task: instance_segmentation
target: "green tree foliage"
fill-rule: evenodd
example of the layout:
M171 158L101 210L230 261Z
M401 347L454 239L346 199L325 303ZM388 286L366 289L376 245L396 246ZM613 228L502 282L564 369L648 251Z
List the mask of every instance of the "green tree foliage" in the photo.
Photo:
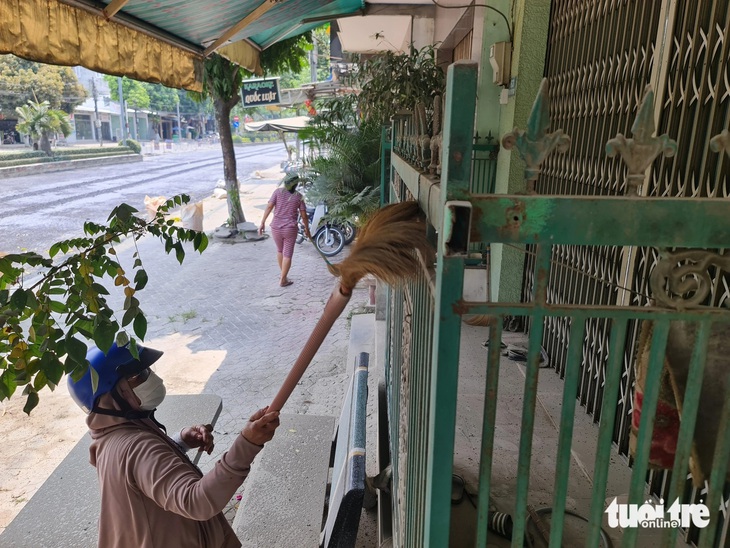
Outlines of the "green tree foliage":
M422 103L429 114L429 120L432 112L433 95L442 94L445 88L445 75L442 69L435 64L435 50L431 45L418 50L412 47L408 54L397 54L389 52L370 58L360 65L357 78L361 87L358 105L364 119L386 123L394 113L400 110L413 110L417 103Z
M183 136L185 133L184 127L189 126L195 128L198 133L204 132L204 123L214 112L213 104L210 97L204 96L200 94L178 90L178 95L180 102L180 110L181 116L186 120L183 123Z
M371 58L360 64L352 84L361 89L359 94L342 96L317 102L317 113L310 128L300 133L300 137L317 144L325 154L312 162L313 180L310 192L313 200L325 200L330 205L330 217L347 217L351 215L365 215L372 208L377 207L380 181L380 139L382 125L388 125L392 115L399 110L412 110L419 101L424 105L430 122L433 112L433 96L445 89L445 75L435 62L435 54L432 46L419 50L411 49L408 54L385 53Z
M56 67L60 73L63 84L63 89L59 109L68 114L71 114L77 106L84 102L89 95L85 87L79 81L72 69L68 67Z
M137 119L138 110L148 109L150 106L150 97L145 83L122 76L122 90L127 109L134 111L134 120L136 136L138 139L139 133ZM105 80L109 86L111 98L119 102L118 78L110 75L104 75Z
M313 30L313 40L316 45L317 57L317 81L326 81L330 75L330 25L328 24Z
M276 43L270 46L265 50L261 52L260 61L262 69L265 75L281 75L289 72L294 73L298 73L308 66L308 53L311 49L312 39L310 32L302 35L296 36Z
M26 104L30 101L48 101L51 108L62 110L67 113L73 112L74 108L85 100L89 94L79 82L73 70L68 67L63 67L32 62L10 55L0 55L0 110L6 113L14 114L15 109Z
M66 136L70 134L72 129L70 122L66 113L61 110L51 109L48 101L39 102L29 101L27 105L15 108L19 119L16 128L19 132L30 135L36 143L40 139L40 144L39 148L44 151L48 156L52 155L49 137L51 133L55 133L59 132Z
M163 86L160 84L146 84L145 87L150 100L149 108L153 110L160 111L175 112L178 99L178 94L177 90Z
M156 111L175 112L177 103L179 100L181 113L190 114L197 114L200 110L199 104L189 97L185 91L166 87L160 84L153 84L122 77L123 94L133 109L133 101L137 104L143 105L148 101L147 106L141 106L137 108L149 108ZM111 97L114 101L119 101L118 92L118 77L104 74L104 79L109 86ZM146 92L147 100L144 96Z
M84 223L84 237L61 241L51 246L48 258L35 253L0 255L0 401L10 398L20 388L26 397L25 412L29 414L39 401L39 392L46 387L54 390L65 373L79 379L88 368L86 354L90 341L106 352L116 340L118 345L128 345L134 356L137 352L137 340L143 341L147 331L147 320L138 297L149 280L138 250L134 251L128 265L117 255L116 246L123 238L131 237L135 241L149 233L160 239L167 253L174 252L180 264L185 256L184 243L191 242L194 250L201 252L208 246L205 234L177 227L166 217L172 208L189 202L189 198L183 195L172 198L159 208L155 217L150 222L136 216L137 210L126 204L121 204L112 211L106 224ZM123 307L116 311L108 302L111 291L119 291L124 297ZM34 270L33 282L24 282L28 268Z
M122 89L126 103L130 109L137 110L146 109L150 107L150 96L144 83L123 76L122 81ZM118 84L118 80L116 76L104 75L105 80L109 86L111 98L115 101L119 101Z
M314 159L311 166L315 175L310 189L307 194L307 198L312 204L324 200L329 206L328 217L337 220L349 220L355 217L365 217L368 213L377 208L379 203L380 163L380 151L379 144L381 133L380 125L373 122L365 122L350 128L341 127L331 128L327 154Z
M299 88L311 82L311 70L308 55L316 43L317 63L317 81L323 81L327 79L329 75L329 24L327 24L312 31L312 32L302 36L299 46L307 57L303 59L303 63L297 67L291 67L285 71L278 73L281 75L280 86L283 89Z
M194 127L197 133L204 131L205 120L213 114L213 106L209 98L181 90L172 89L161 85L138 81L123 77L123 93L129 109L136 111L143 109L173 113L177 113L177 101L179 101L181 117L185 119L187 123L183 123L183 137L185 134L185 126ZM109 86L112 100L119 102L118 89L118 76L104 75L105 80ZM155 127L159 122L159 118L150 119Z

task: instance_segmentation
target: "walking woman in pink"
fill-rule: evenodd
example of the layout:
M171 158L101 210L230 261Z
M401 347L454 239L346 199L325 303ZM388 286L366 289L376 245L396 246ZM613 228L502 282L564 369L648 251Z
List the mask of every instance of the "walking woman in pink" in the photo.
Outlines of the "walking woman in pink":
M285 287L293 283L288 277L292 259L294 247L298 232L297 227L298 215L301 214L306 236L311 239L308 220L304 199L296 189L299 182L299 175L291 174L284 178L284 186L276 189L270 199L259 228L259 234L264 234L266 218L274 210L273 220L270 225L272 236L277 248L277 260L281 271L280 286Z

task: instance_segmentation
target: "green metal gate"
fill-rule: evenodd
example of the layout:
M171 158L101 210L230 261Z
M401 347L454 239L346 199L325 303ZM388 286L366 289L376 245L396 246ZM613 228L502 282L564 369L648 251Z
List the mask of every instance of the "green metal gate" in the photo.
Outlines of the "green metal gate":
M395 123L388 195L394 200L417 199L428 219L437 253L437 265L425 265L415 281L388 292L386 373L393 477L394 540L397 547L448 546L461 326L462 315L483 314L490 318L490 344L486 364L481 455L479 466L478 546L487 546L489 497L494 480L495 417L499 387L501 326L507 317L527 317L531 325L522 408L522 426L516 470L513 547L522 547L530 498L530 475L540 353L545 326L558 319L565 327L565 377L555 475L550 547L561 546L576 406L586 347L597 344L590 326L598 323L606 331L605 368L596 372L595 387L601 392L589 530L585 546L598 546L616 421L616 404L625 371L626 345L632 323L649 322L653 325L642 410L630 484L626 486L630 504L642 504L646 495L646 480L667 342L683 320L697 333L689 348L687 385L682 404L682 418L673 472L666 491L670 502L682 495L694 436L708 425L695 425L709 342L725 331L730 320L730 311L705 305L708 272L730 266L722 254L703 252L696 256L671 252L677 249L720 249L730 237L730 208L725 200L604 196L485 195L471 192L474 105L476 101L476 64L458 63L448 68L441 178L408 163L410 140ZM595 305L575 299L575 290L558 295L548 290L557 270L554 251L561 246L601 249L640 247L659 250L660 259L650 273L652 304L619 303ZM471 245L495 243L533 246L532 291L519 303L463 301L464 270ZM710 510L710 526L701 530L700 546L714 546L722 531L721 502L730 453L730 397L716 410L718 430L705 502ZM546 84L536 102L527 132L515 132L502 143L516 147L527 160L526 179L535 182L540 164L552 147L568 145L560 131L550 134ZM636 142L651 136L653 113L650 96L633 130ZM634 153L632 140L616 138L611 149L629 158ZM636 546L638 529L626 529L621 545ZM659 151L674 150L670 139L647 140ZM662 545L673 546L677 528L663 530ZM730 375L722 374L711 380L728 393ZM628 170L634 182L646 167Z

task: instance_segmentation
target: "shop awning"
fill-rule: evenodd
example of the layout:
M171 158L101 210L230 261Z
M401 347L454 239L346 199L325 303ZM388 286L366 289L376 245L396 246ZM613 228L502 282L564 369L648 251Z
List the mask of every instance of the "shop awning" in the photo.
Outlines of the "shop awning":
M310 118L306 116L299 116L297 117L284 118L257 122L245 123L244 127L246 131L279 131L290 132L299 131L306 128L309 124Z
M141 80L161 83L170 87L200 90L202 85L202 64L206 55L217 52L250 71L260 74L259 51L281 40L300 34L328 21L364 9L364 0L184 0L110 0L0 0L0 53L11 53L33 61L71 66L79 65L108 74L124 75Z

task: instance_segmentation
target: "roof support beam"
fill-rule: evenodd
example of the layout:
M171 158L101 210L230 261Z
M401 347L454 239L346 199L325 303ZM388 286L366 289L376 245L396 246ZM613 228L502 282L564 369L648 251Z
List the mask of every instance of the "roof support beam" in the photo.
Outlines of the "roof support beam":
M265 42L260 45L262 51L266 49L283 38L296 30L296 29L302 25L299 22L290 27L288 25L287 28L281 32L275 35L270 38Z
M363 15L380 15L389 16L406 15L424 18L435 18L436 6L434 5L395 4L373 4L367 3ZM338 19L344 16L339 16Z
M119 11L123 8L123 6L130 0L112 0L103 11L104 17L108 20L112 18Z
M205 49L204 56L208 56L227 42L227 41L253 22L257 20L273 7L277 3L276 0L266 0L243 19L227 30L212 44Z

